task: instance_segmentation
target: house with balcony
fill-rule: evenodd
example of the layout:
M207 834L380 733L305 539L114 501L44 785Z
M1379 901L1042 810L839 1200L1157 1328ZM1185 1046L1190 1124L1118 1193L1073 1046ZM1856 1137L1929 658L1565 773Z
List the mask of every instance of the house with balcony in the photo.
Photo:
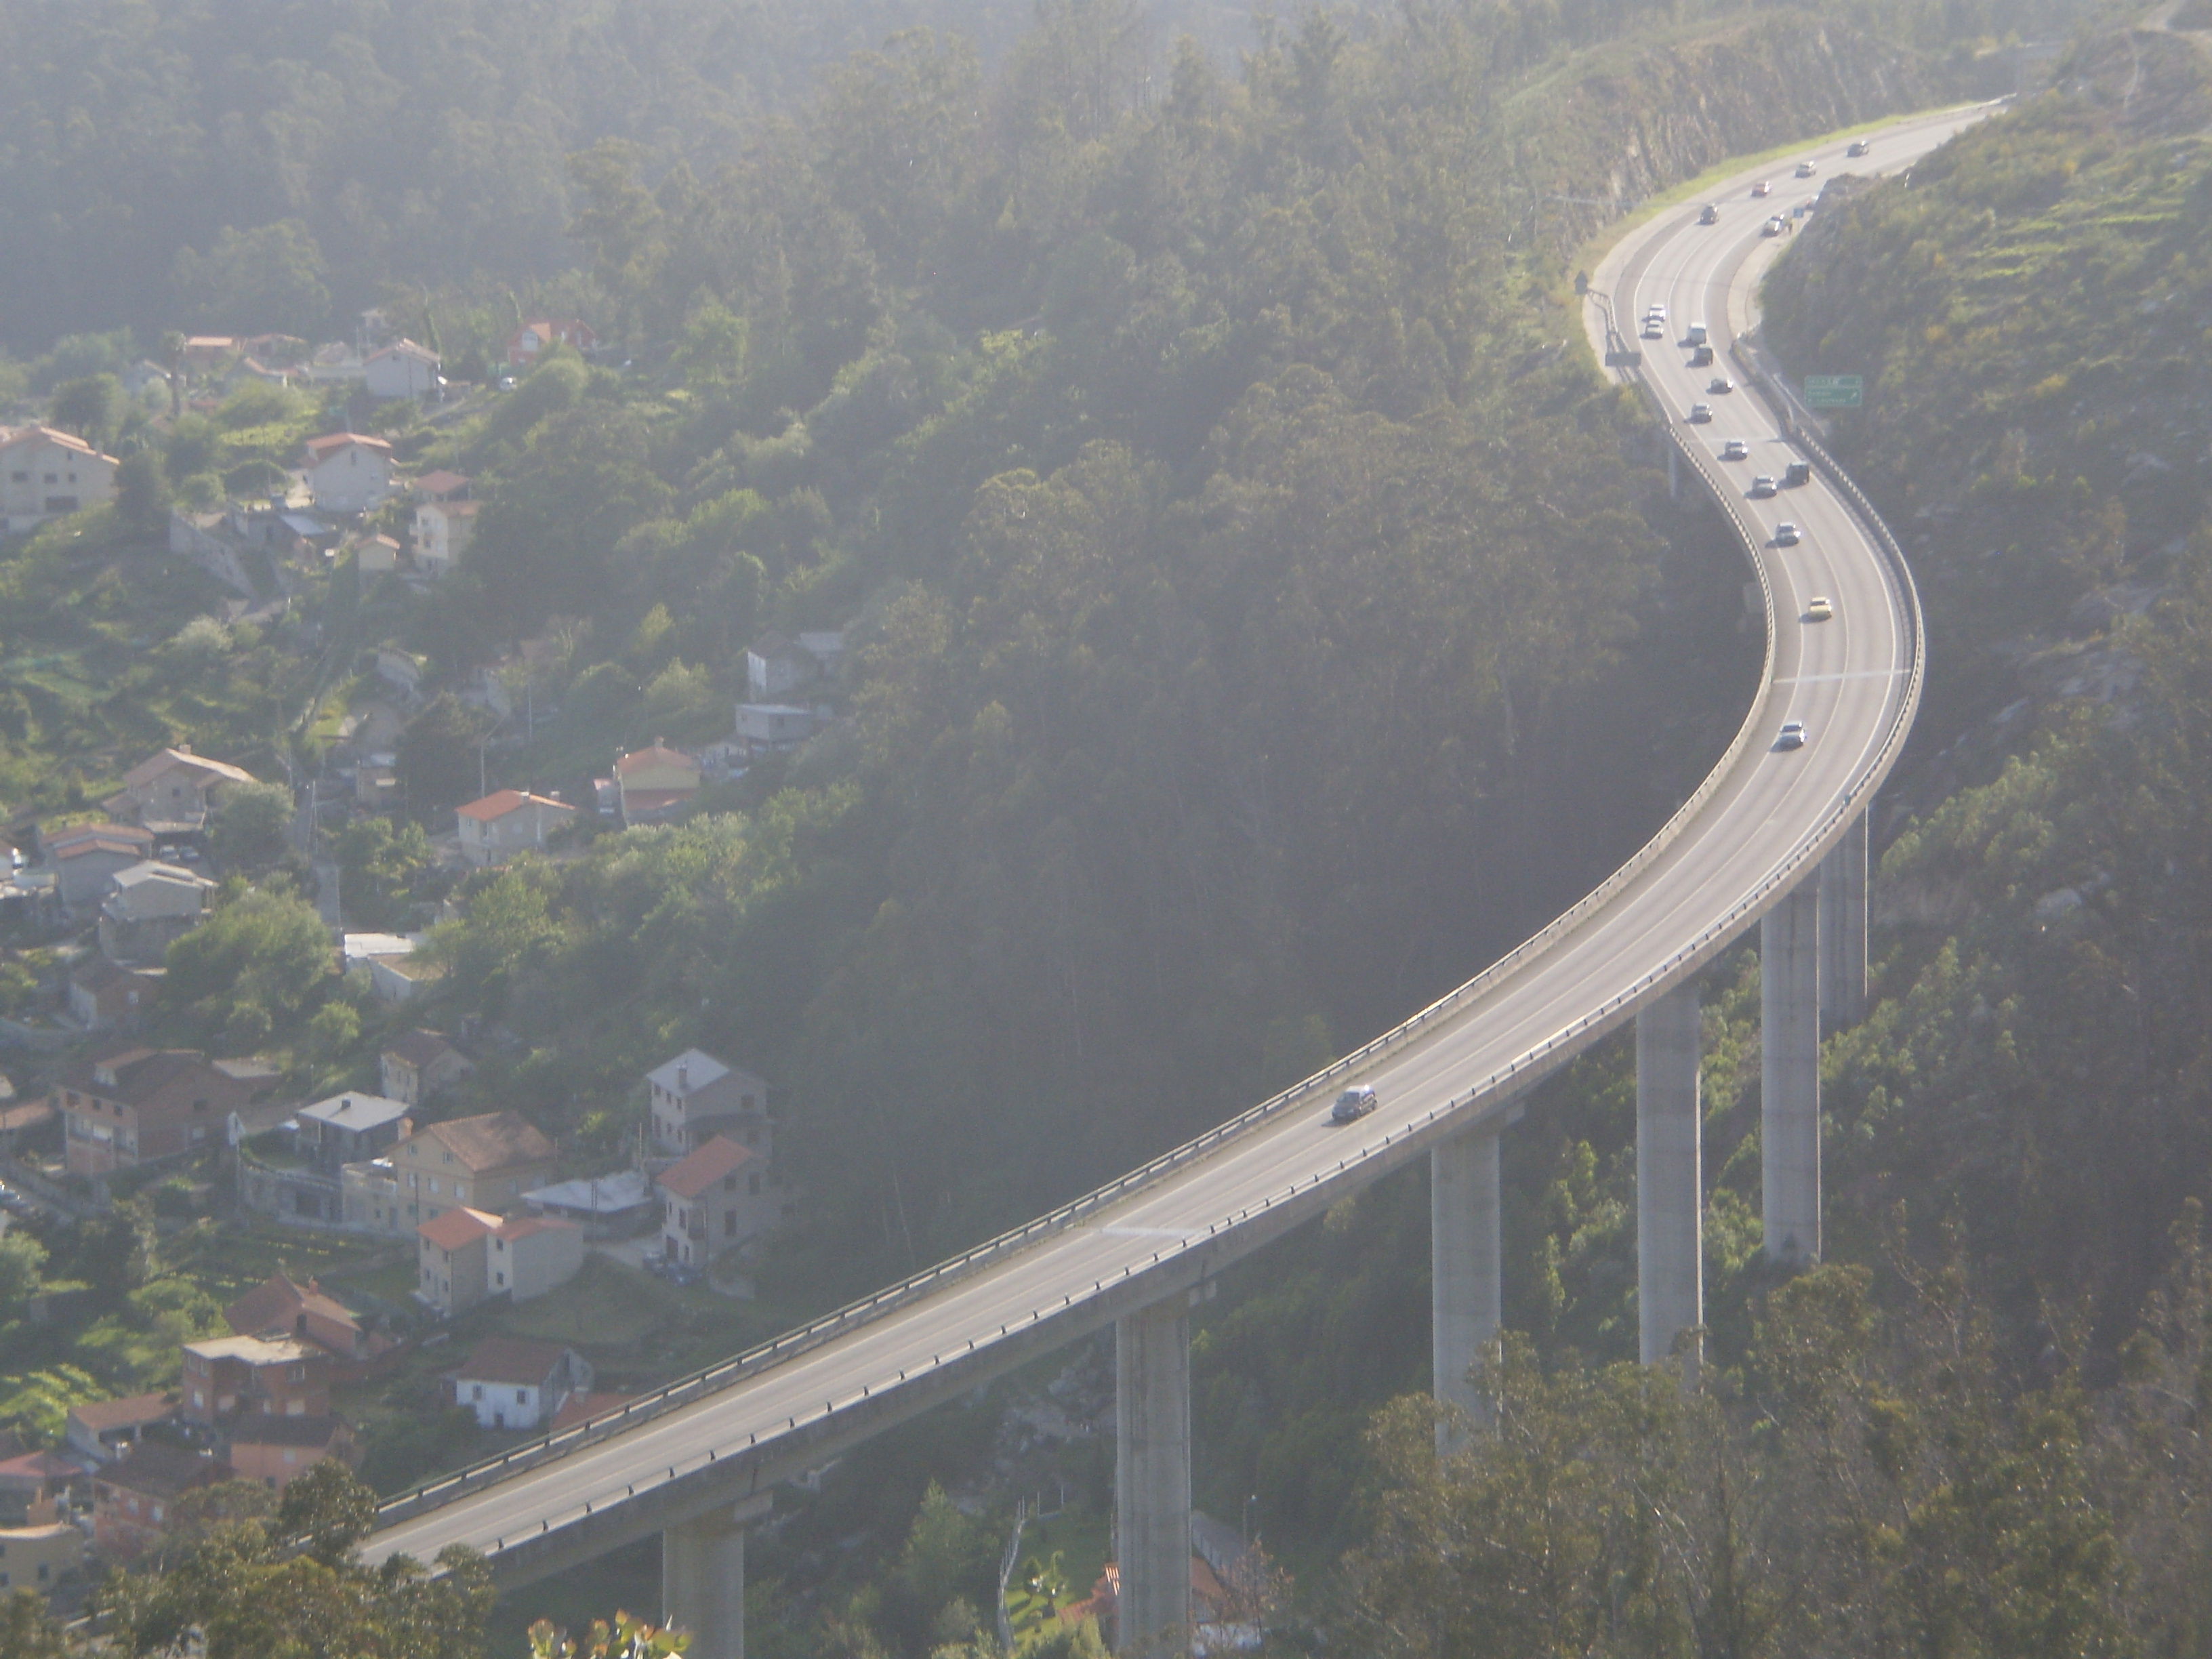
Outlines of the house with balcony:
M156 1049L129 1048L64 1072L51 1095L64 1120L66 1166L70 1173L96 1177L180 1154L195 1146L224 1139L227 1119L254 1103L253 1085L191 1049Z

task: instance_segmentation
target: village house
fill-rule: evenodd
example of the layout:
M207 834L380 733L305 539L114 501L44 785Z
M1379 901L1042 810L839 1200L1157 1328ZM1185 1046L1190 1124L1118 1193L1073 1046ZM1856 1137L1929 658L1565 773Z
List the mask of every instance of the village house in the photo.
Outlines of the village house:
M222 1137L228 1116L252 1104L253 1091L248 1083L212 1063L198 1050L131 1048L65 1072L51 1097L64 1120L65 1164L70 1174L96 1176L156 1161Z
M522 370L532 367L544 351L555 344L568 344L581 353L591 353L599 344L597 335L588 325L577 319L556 320L541 319L526 320L509 335L505 349L508 367Z
M403 338L369 355L364 361L364 380L369 395L380 401L419 401L434 396L442 385L439 354L409 339Z
M281 1269L227 1308L223 1317L235 1334L268 1339L288 1338L313 1344L331 1356L333 1382L348 1379L349 1364L372 1358L381 1350L378 1337L362 1326L352 1312L325 1292L312 1277L303 1287Z
M736 1142L717 1134L655 1178L664 1196L662 1255L670 1261L704 1267L715 1255L773 1229L781 1219L781 1198L766 1178L765 1162Z
M380 1054L380 1075L383 1095L410 1107L419 1106L455 1084L474 1069L473 1063L437 1031L408 1030L385 1045Z
M523 1192L544 1184L553 1170L555 1150L548 1139L515 1112L508 1111L458 1119L422 1127L393 1146L390 1158L410 1224L430 1220L449 1209L465 1206L495 1212L518 1203Z
M237 337L209 335L186 337L183 349L183 361L187 368L204 371L225 366L245 350Z
M193 1452L158 1441L149 1441L96 1473L94 1480L94 1548L109 1560L125 1560L142 1553L165 1528L176 1499L185 1492L228 1479L231 1473L228 1466L209 1455Z
M544 848L549 835L574 821L576 809L554 799L511 788L504 789L459 807L457 816L460 848L470 865L478 868L500 864L518 852Z
M96 1464L112 1461L135 1448L145 1429L173 1420L179 1413L182 1397L174 1389L143 1394L115 1400L80 1403L70 1407L65 1419L64 1442L76 1455Z
M74 1462L47 1450L33 1450L0 1460L0 1524L11 1528L45 1524L61 1517L86 1482L85 1472Z
M136 824L157 836L183 835L204 829L222 787L256 781L251 774L236 766L197 755L185 744L162 750L125 773L120 790L103 801L103 807L116 822Z
M626 827L665 820L680 813L696 797L702 773L696 759L656 739L650 747L619 756L614 769L620 815Z
M62 1521L36 1526L0 1528L0 1596L18 1589L50 1594L64 1577L82 1568L85 1550L85 1537L79 1528Z
M388 535L379 533L362 538L351 544L357 576L364 578L391 574L398 568L400 549L398 542Z
M418 1297L443 1316L459 1315L489 1297L503 1296L516 1303L533 1299L569 1281L580 1269L584 1255L583 1231L573 1223L551 1218L525 1217L505 1220L477 1209L451 1210L418 1225Z
M469 477L445 469L437 469L412 479L407 487L418 501L447 501L465 498L472 481Z
M719 1133L766 1159L772 1156L772 1128L768 1116L766 1085L757 1077L693 1047L647 1073L650 1143L659 1153L673 1157L686 1156Z
M560 1345L507 1336L492 1336L481 1341L465 1361L446 1376L453 1402L473 1413L481 1428L495 1431L529 1431L548 1427L573 1397L588 1396L594 1376L592 1366L574 1350Z
M149 859L126 867L110 877L111 888L100 902L96 933L102 955L118 963L153 963L163 961L168 945L200 923L216 883L183 866Z
M751 701L769 702L815 680L822 672L821 664L810 652L782 635L771 633L749 647L745 653L748 690Z
M433 501L418 504L414 517L414 556L417 567L426 574L442 578L447 574L472 543L477 517L484 503L475 500Z
M300 1129L301 1151L315 1168L334 1178L345 1164L374 1158L404 1138L411 1129L408 1103L379 1096L349 1092L318 1102L300 1110L295 1115Z
M793 752L803 744L820 723L813 709L796 705L750 702L737 705L735 727L736 741L748 762L769 755Z
M50 520L110 502L114 498L117 461L73 434L42 425L14 429L0 428L0 535L24 535Z
M382 440L347 431L311 439L306 444L307 480L319 507L340 514L366 512L378 506L392 494L392 447Z
M134 1029L154 1005L164 969L126 967L104 956L94 956L81 963L70 975L69 1001L72 1017L88 1031L104 1031Z
M228 1428L225 1439L234 1479L258 1482L279 1493L295 1478L325 1458L335 1459L350 1468L358 1468L363 1454L353 1428L342 1419L327 1413L317 1416L280 1416L257 1414L238 1418Z
M207 1426L240 1413L263 1413L280 1416L327 1415L331 1407L331 1354L319 1345L298 1337L230 1336L198 1340L183 1345L182 1419Z
M79 914L96 907L111 890L112 878L132 866L148 860L153 848L153 835L137 825L100 823L79 826L41 836L46 865L54 872L56 893L66 909Z

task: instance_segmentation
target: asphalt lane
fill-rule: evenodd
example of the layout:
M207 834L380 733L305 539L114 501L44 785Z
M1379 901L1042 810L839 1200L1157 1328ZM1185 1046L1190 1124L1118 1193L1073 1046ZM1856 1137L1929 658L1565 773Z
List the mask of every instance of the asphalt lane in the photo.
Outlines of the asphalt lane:
M404 1553L427 1560L450 1542L501 1555L702 1473L720 1471L719 1503L743 1475L781 1469L777 1449L872 1402L878 1427L903 1395L925 1407L933 1378L1005 1347L1012 1364L1027 1355L1011 1338L1095 1326L1104 1298L1200 1252L1210 1271L1449 1135L1502 1120L1527 1086L1723 946L1784 891L1853 787L1864 788L1899 720L1911 633L1888 568L1838 494L1822 479L1767 501L1747 498L1752 475L1786 465L1778 416L1748 390L1707 398L1674 341L1688 321L1706 321L1725 366L1728 343L1753 317L1752 284L1773 249L1746 173L1711 228L1695 225L1696 204L1632 234L1595 274L1631 333L1645 303L1668 306L1668 340L1644 343L1646 380L1676 420L1700 398L1716 405L1712 424L1690 428L1765 539L1785 516L1805 532L1797 547L1765 547L1759 556L1776 593L1776 648L1763 722L1679 836L1587 916L1356 1076L1377 1090L1380 1109L1346 1128L1327 1122L1330 1088L1075 1224L714 1395L388 1527L368 1540L368 1559ZM1873 166L1898 167L1973 118L1956 112L1909 122L1876 137ZM1811 740L1793 752L1771 747L1772 729L1791 718L1806 721ZM1836 604L1834 622L1802 621L1803 604L1818 592ZM1718 462L1727 436L1749 440L1753 461ZM1838 144L1808 149L1823 176L1843 161ZM1818 176L1790 196L1787 164L1775 171L1783 204L1810 195Z

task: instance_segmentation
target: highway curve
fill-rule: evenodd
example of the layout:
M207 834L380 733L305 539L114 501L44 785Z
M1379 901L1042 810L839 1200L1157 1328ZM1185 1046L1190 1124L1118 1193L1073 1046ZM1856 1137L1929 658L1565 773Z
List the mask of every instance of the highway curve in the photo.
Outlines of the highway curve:
M1714 188L1720 222L1701 227L1694 202L1629 233L1594 275L1593 338L1604 349L1602 301L1610 296L1628 335L1650 302L1668 307L1668 338L1644 342L1641 374L1695 469L1746 532L1770 604L1767 672L1741 733L1674 821L1592 895L1474 981L1328 1071L1079 1203L772 1345L636 1403L625 1416L539 1443L385 1504L365 1556L430 1559L457 1542L486 1553L506 1583L525 1583L785 1480L860 1439L1127 1313L1173 1295L1201 1295L1218 1269L1451 1136L1510 1115L1526 1088L1709 961L1813 870L1887 773L1910 724L1921 673L1921 634L1909 575L1869 512L1855 511L1848 483L1826 474L1771 501L1747 498L1753 472L1781 473L1794 457L1779 411L1751 386L1710 398L1675 341L1692 320L1709 325L1723 371L1746 380L1729 349L1752 317L1755 277L1778 240L1759 234L1766 213L1808 200L1844 161L1840 142L1807 147L1814 178L1790 177L1798 153L1772 165L1773 197L1752 198L1753 171ZM1885 129L1861 170L1895 171L1982 112L1958 110ZM1328 1125L1329 1102L1347 1080L1373 1084L1381 1107L1351 1127ZM1803 720L1810 741L1786 752L1771 742L1784 720ZM1804 532L1797 546L1767 545L1784 517ZM1746 438L1751 461L1720 463L1723 440ZM1832 600L1832 622L1801 619L1815 594ZM1696 400L1715 405L1710 426L1681 423Z

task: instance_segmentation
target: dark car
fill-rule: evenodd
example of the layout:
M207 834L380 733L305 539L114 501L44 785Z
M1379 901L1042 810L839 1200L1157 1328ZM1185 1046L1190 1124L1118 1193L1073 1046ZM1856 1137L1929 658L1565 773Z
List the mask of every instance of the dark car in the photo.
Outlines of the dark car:
M1373 1111L1378 1103L1375 1089L1368 1085L1356 1085L1345 1090L1339 1095L1331 1109L1329 1121L1334 1124L1348 1124Z

